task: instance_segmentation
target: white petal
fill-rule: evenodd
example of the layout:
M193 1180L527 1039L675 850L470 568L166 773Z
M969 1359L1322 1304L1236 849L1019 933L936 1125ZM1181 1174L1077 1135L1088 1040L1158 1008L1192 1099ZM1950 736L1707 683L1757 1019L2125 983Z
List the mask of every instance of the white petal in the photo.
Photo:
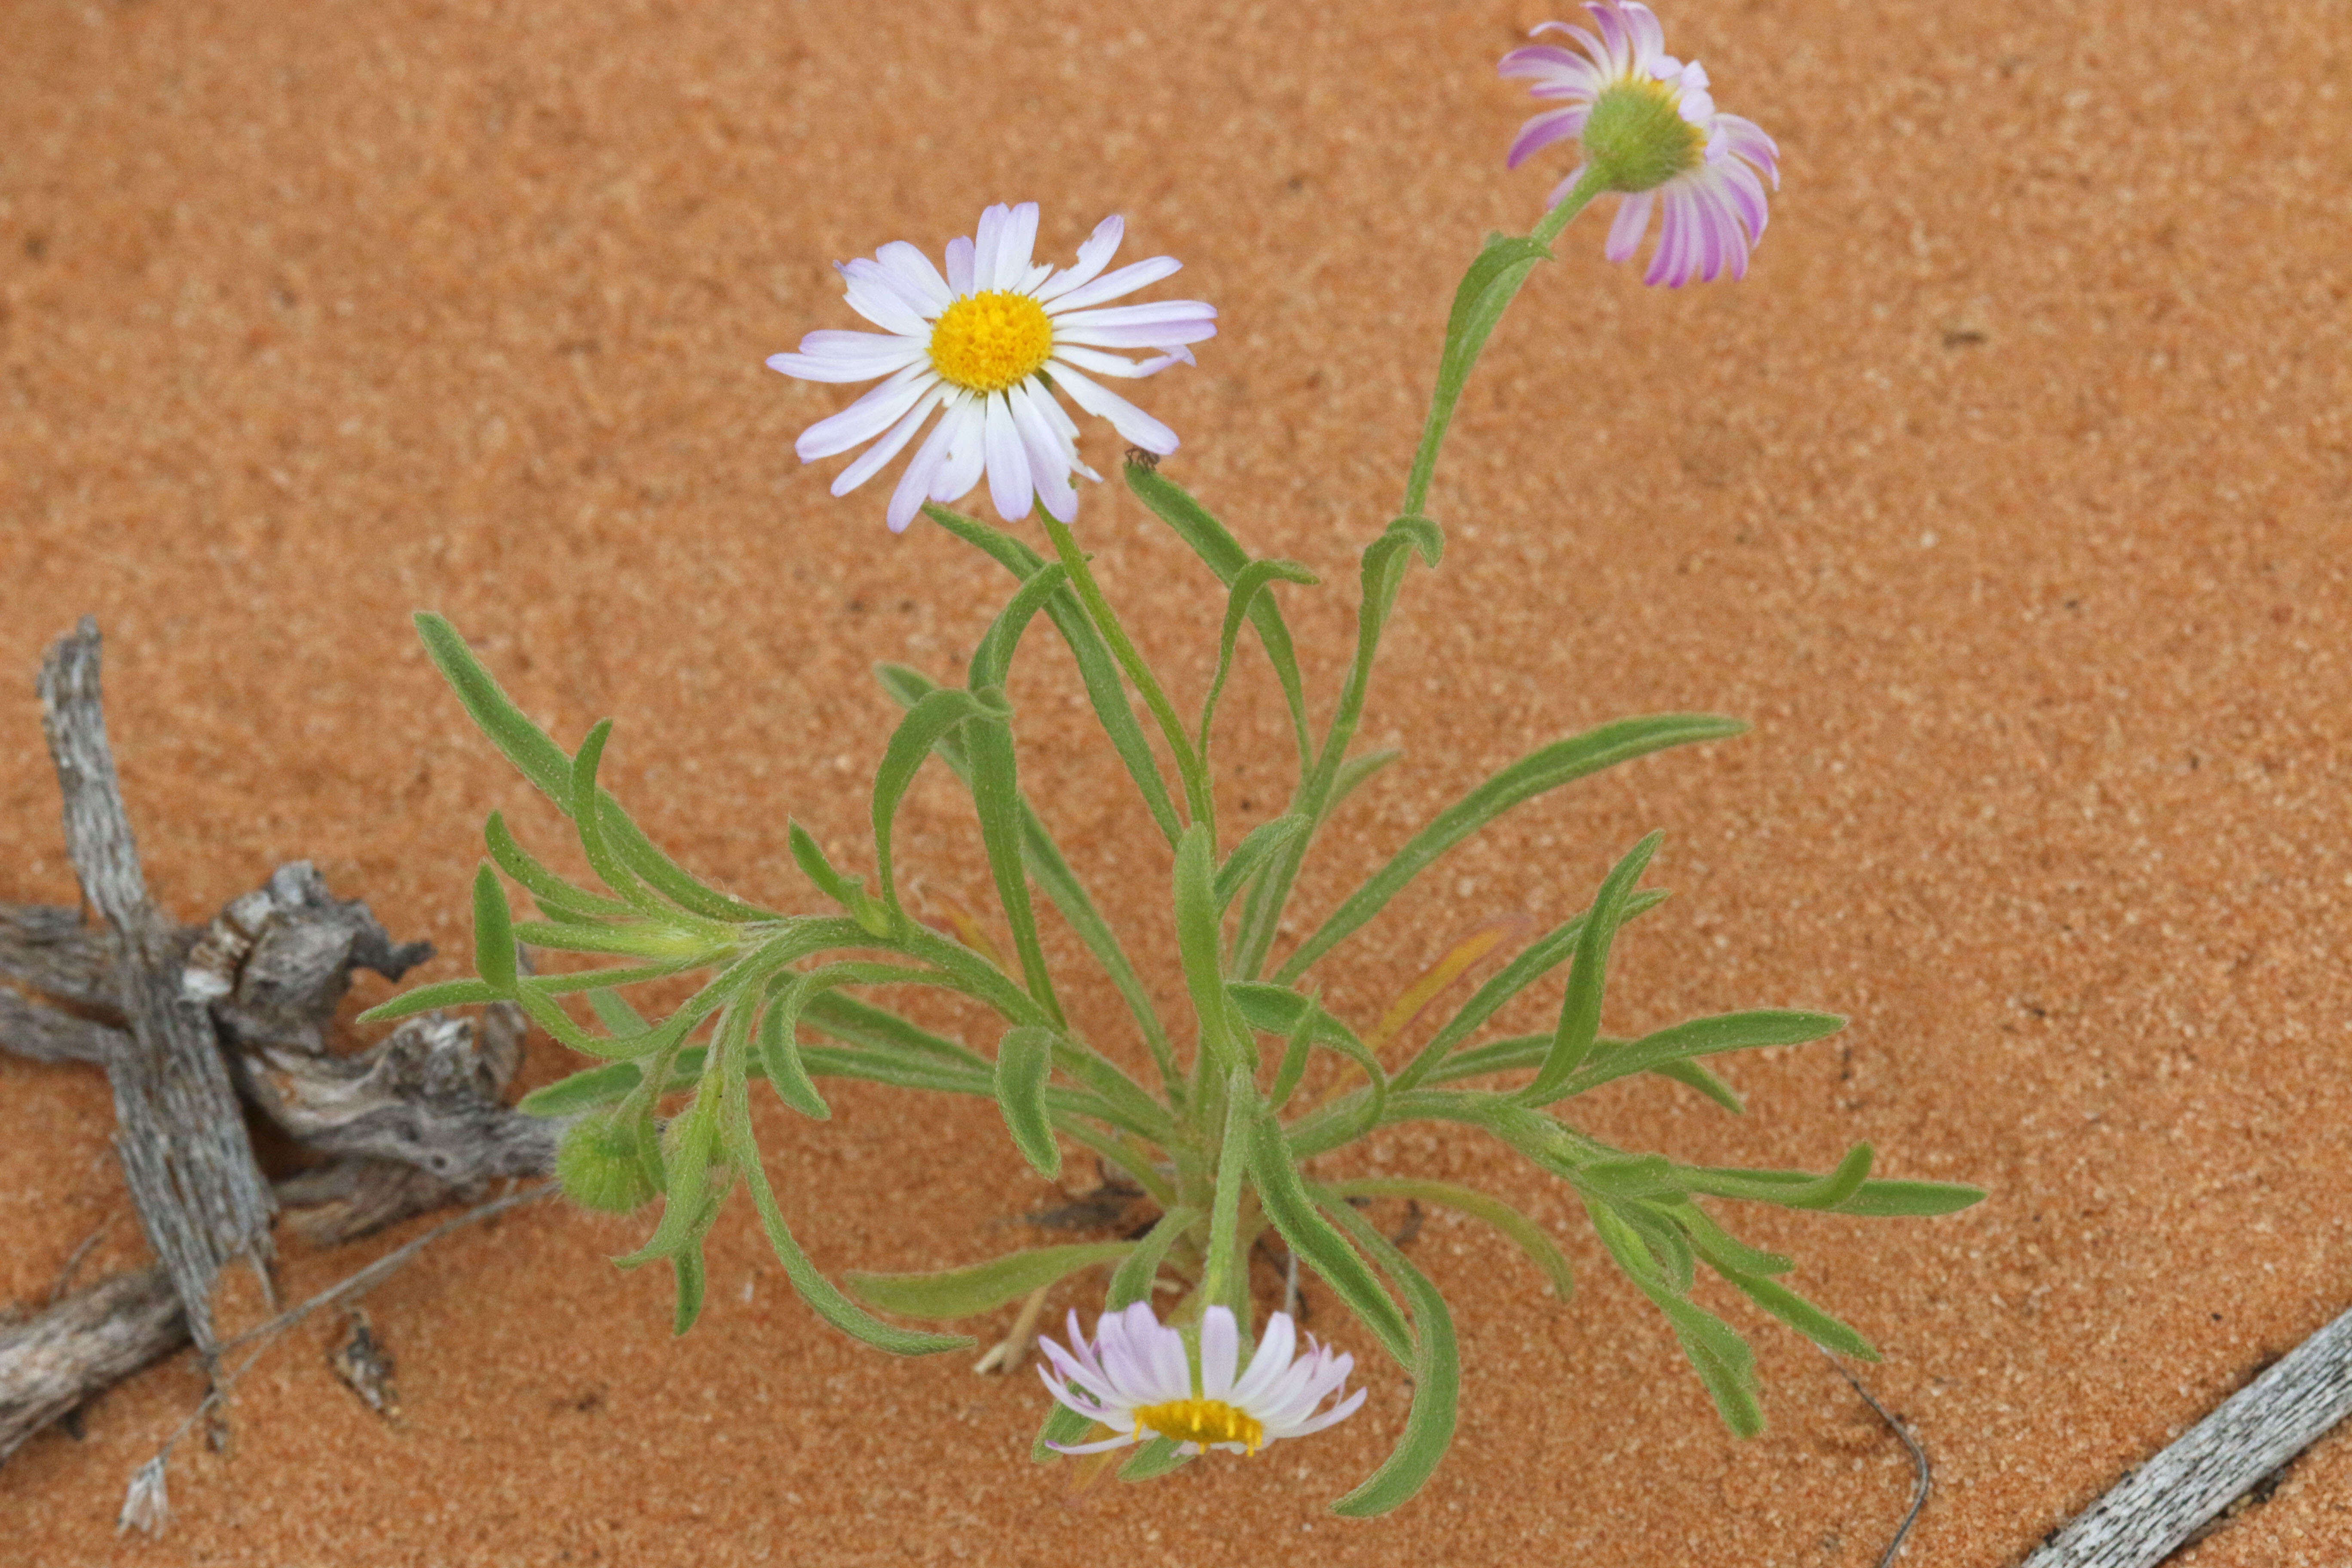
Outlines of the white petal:
M958 237L950 240L945 248L945 276L951 289L957 296L968 296L976 291L974 285L974 242L968 237Z
M1119 356L1062 342L1055 342L1049 363L1061 363L1102 374L1118 378L1134 378L1145 374L1138 368L1137 363Z
M1000 289L1016 289L1024 282L1031 265L1039 218L1039 204L1028 201L1013 207L1000 236L994 283L986 286Z
M1233 1390L1239 1352L1239 1335L1236 1321L1229 1308L1212 1305L1203 1314L1200 1334L1201 1391L1202 1398L1224 1401Z
M1269 1428L1267 1432L1268 1441L1276 1437L1291 1438L1305 1436L1325 1429L1351 1415L1365 1402L1370 1390L1361 1388L1319 1415L1309 1417L1277 1433Z
M946 456L950 424L944 419L934 428L904 469L885 517L892 532L904 531L919 510L936 472Z
M846 408L807 427L795 441L795 450L804 463L836 454L882 433L907 412L926 390L926 378L937 380L927 365L910 365L870 390Z
M1246 1408L1290 1365L1296 1346L1296 1332L1293 1321L1287 1313L1276 1312L1271 1316L1248 1367L1234 1386L1231 1402Z
M1048 313L1055 315L1101 303L1148 286L1178 271L1183 265L1175 258L1163 256L1131 264L1092 282L1074 288L1058 297L1055 309Z
M1160 323L1176 324L1215 320L1217 313L1213 306L1195 300L1165 300L1147 303L1087 310L1055 317L1055 326L1057 332L1065 328L1097 328Z
M919 247L906 241L893 241L881 247L875 260L893 276L906 290L921 299L929 313L943 311L954 297L942 275Z
M929 500L950 504L961 499L979 482L985 470L984 426L982 399L968 395L950 404L941 424L949 437L946 455L932 480Z
M990 396L983 401L983 446L992 500L1001 519L1008 523L1019 521L1030 512L1034 494L1026 451L1009 405L1003 396Z
M1117 395L1102 387L1075 369L1065 365L1053 374L1055 384L1068 392L1073 401L1087 412L1109 421L1121 437L1133 444L1163 457L1176 450L1180 442L1171 428Z
M1007 395L1028 455L1031 476L1043 506L1056 519L1066 523L1074 520L1076 509L1076 496L1069 476L1076 460L1067 440L1060 436L1037 405L1038 400L1050 401L1050 395L1025 383L1010 389Z
M914 304L899 292L898 285L877 263L864 258L837 265L845 283L845 299L854 310L885 331L899 336L927 338L929 329Z
M1078 248L1076 265L1051 278L1031 296L1042 305L1084 285L1100 274L1117 250L1123 236L1123 218L1116 214L1104 219Z
M1214 321L1203 317L1180 321L1113 325L1057 326L1055 331L1056 344L1066 342L1083 346L1165 349L1205 341L1217 335Z
M863 452L832 482L831 493L837 497L845 495L864 483L896 456L919 430L948 392L944 384L935 379L924 384L924 395L892 427Z

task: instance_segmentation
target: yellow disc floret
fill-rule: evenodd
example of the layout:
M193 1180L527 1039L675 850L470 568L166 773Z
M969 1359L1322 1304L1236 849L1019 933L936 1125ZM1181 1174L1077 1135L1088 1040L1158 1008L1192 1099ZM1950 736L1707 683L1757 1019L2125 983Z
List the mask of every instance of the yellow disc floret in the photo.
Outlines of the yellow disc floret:
M1205 1447L1215 1443L1240 1443L1253 1456L1265 1440L1262 1422L1224 1401L1194 1397L1135 1409L1138 1437L1145 1428L1177 1443L1194 1443Z
M985 394L1002 391L1019 384L1045 365L1053 349L1052 323L1042 306L1027 296L1005 290L990 290L959 299L936 321L927 350L932 364L941 376L959 386Z

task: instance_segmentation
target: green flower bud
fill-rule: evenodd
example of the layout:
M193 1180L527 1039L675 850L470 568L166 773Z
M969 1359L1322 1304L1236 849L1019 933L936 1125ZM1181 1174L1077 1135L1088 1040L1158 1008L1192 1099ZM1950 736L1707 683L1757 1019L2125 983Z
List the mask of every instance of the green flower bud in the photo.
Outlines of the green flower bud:
M585 1208L603 1212L629 1213L661 1192L660 1168L648 1129L643 1121L605 1111L583 1117L566 1131L560 1144L555 1163L556 1174L565 1194Z
M1706 142L1702 129L1684 117L1677 97L1658 82L1635 79L1612 85L1597 95L1580 137L1591 166L1602 174L1606 189L1624 193L1646 192L1704 163Z

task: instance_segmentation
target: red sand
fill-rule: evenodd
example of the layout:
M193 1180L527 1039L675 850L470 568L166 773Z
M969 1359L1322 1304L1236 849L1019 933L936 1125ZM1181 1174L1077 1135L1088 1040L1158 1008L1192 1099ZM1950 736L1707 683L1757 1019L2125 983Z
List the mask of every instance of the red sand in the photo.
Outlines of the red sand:
M1822 1164L1867 1137L1889 1173L1980 1182L1992 1200L1937 1223L1754 1215L1746 1230L1889 1352L1873 1383L1929 1445L1940 1485L1906 1562L1997 1568L2352 1300L2352 854L2345 831L2352 471L2349 12L2341 0L2226 9L2021 3L1671 6L1668 37L1782 142L1787 180L1750 281L1661 295L1600 258L1600 225L1577 225L1496 336L1433 498L1453 548L1407 588L1366 740L1411 749L1339 824L1300 909L1323 910L1434 807L1529 746L1614 715L1694 707L1753 718L1748 739L1642 763L1520 812L1324 965L1332 1005L1368 1016L1466 923L1513 909L1556 920L1649 827L1670 833L1650 880L1678 894L1622 944L1612 1027L1748 1005L1821 1005L1855 1020L1835 1041L1730 1064L1751 1110L1736 1122L1664 1086L1594 1096L1595 1128L1708 1162ZM112 732L157 896L192 918L302 855L401 932L457 945L481 817L497 805L551 849L551 817L466 724L410 637L410 610L446 611L559 737L617 718L609 779L688 865L789 900L787 812L851 853L888 708L865 673L883 658L954 672L1003 582L933 529L888 537L877 489L835 503L789 441L843 397L760 368L810 327L849 325L829 260L969 229L984 200L1038 198L1055 256L1112 209L1223 312L1225 333L1141 395L1188 442L1169 466L1260 550L1309 563L1332 586L1290 602L1321 700L1343 659L1357 549L1393 506L1454 279L1485 228L1526 227L1557 168L1506 175L1498 158L1525 106L1491 64L1547 6L481 5L25 4L0 49L0 899L71 899L29 678L44 645L89 610L106 628ZM194 1397L185 1358L98 1400L83 1442L46 1434L0 1470L0 1538L26 1563L874 1563L1868 1564L1906 1503L1900 1450L1809 1348L1751 1315L1774 1427L1751 1445L1724 1436L1657 1320L1607 1269L1559 1192L1486 1145L1415 1126L1378 1142L1370 1163L1484 1182L1558 1226L1587 1287L1565 1310L1491 1237L1435 1220L1415 1248L1459 1307L1466 1384L1458 1447L1419 1500L1369 1526L1322 1511L1385 1450L1405 1393L1379 1363L1367 1413L1325 1437L1063 1507L1063 1478L1025 1459L1039 1389L855 1347L798 1307L740 1206L715 1237L706 1323L672 1343L663 1279L607 1268L642 1226L545 1207L446 1242L368 1301L400 1364L401 1425L371 1415L324 1365L333 1323L306 1324L237 1389L229 1453L180 1452L161 1542L114 1538L123 1481ZM1003 1222L1045 1198L982 1102L941 1109L845 1087L830 1126L767 1117L772 1165L824 1267L939 1267L1027 1240ZM121 1192L97 1076L0 1058L0 1300L32 1298ZM1093 745L1067 670L1033 650L1013 689L1048 815L1173 1002L1160 847ZM1187 698L1207 679L1213 601L1180 547L1113 486L1088 491L1081 526L1150 653ZM2337 1435L2185 1563L2270 1568L2352 1561L2352 1441ZM1278 705L1247 662L1219 757L1233 819L1268 815L1284 783ZM929 780L910 807L908 867L968 903L987 881L951 784ZM285 1265L285 1290L313 1291L390 1240ZM1080 987L1080 1026L1125 1043L1114 997ZM123 1215L99 1261L137 1256Z

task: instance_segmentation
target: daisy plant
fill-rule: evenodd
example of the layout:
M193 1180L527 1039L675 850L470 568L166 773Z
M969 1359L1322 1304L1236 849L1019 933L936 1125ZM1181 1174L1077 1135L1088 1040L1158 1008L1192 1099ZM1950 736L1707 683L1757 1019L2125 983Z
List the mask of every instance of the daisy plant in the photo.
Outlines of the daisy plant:
M817 331L770 363L793 377L880 384L800 437L803 460L865 447L832 484L853 490L929 429L886 507L893 530L920 514L1004 571L1008 598L955 680L886 664L878 676L905 713L883 744L870 790L871 844L854 869L795 823L788 844L804 888L772 907L690 873L653 844L599 781L610 721L567 751L512 703L446 620L419 616L424 643L478 726L572 821L589 878L559 875L491 816L474 892L476 978L413 990L369 1017L504 998L594 1065L529 1095L525 1110L568 1119L558 1173L578 1203L616 1212L660 1199L659 1221L623 1265L669 1264L682 1333L704 1300L703 1240L740 1185L803 1300L832 1325L883 1349L913 1355L971 1342L894 1320L951 1321L985 1315L1093 1270L1110 1271L1092 1338L1075 1314L1041 1369L1053 1395L1037 1455L1132 1447L1122 1474L1154 1476L1211 1449L1251 1454L1348 1416L1352 1358L1320 1343L1299 1354L1289 1295L1255 1334L1251 1258L1275 1248L1411 1378L1413 1402L1394 1451L1335 1509L1377 1515L1414 1494L1452 1441L1459 1372L1452 1317L1435 1282L1361 1208L1380 1197L1458 1209L1507 1237L1564 1300L1570 1267L1547 1230L1500 1196L1428 1177L1354 1175L1349 1149L1380 1129L1417 1121L1494 1140L1574 1196L1605 1255L1667 1319L1725 1423L1743 1436L1763 1427L1748 1347L1696 1293L1700 1268L1825 1348L1873 1358L1867 1341L1780 1283L1791 1262L1734 1238L1717 1207L1746 1203L1866 1216L1938 1215L1977 1201L1975 1188L1875 1176L1866 1143L1820 1172L1711 1167L1613 1145L1569 1118L1577 1095L1640 1074L1738 1112L1742 1103L1706 1059L1823 1037L1840 1018L1770 1009L1700 1017L1629 1038L1602 1032L1604 986L1613 946L1664 894L1641 885L1659 837L1634 844L1571 915L1512 954L1423 1036L1419 1021L1499 940L1493 931L1446 956L1383 1018L1348 1018L1319 1001L1317 969L1462 841L1523 804L1622 761L1742 732L1738 721L1694 713L1627 718L1543 745L1463 794L1279 952L1300 870L1344 801L1396 754L1356 750L1385 628L1413 567L1437 567L1447 542L1426 502L1456 399L1506 307L1571 217L1604 194L1621 201L1606 250L1622 259L1664 209L1651 283L1740 275L1762 227L1773 143L1751 123L1714 109L1705 71L1665 56L1657 20L1640 4L1596 3L1577 52L1538 43L1501 64L1561 105L1528 123L1509 157L1573 141L1580 161L1531 234L1489 238L1455 291L1427 418L1397 512L1362 550L1357 636L1334 700L1314 702L1276 593L1315 584L1301 566L1253 554L1158 463L1175 434L1100 383L1181 366L1216 329L1207 304L1120 300L1177 270L1165 257L1111 270L1120 221L1106 219L1063 269L1034 262L1038 208L996 205L935 265L903 242L842 267L849 305L879 332ZM755 1142L754 1094L824 1121L824 1081L845 1079L994 1101L1014 1150L1047 1179L1079 1148L1150 1196L1157 1215L1124 1238L1034 1248L930 1274L824 1276L796 1241ZM1041 620L1067 650L1153 837L1128 879L1165 876L1187 1006L1165 1018L1101 908L1075 873L1022 771L1006 677ZM1133 443L1123 480L1225 590L1213 679L1190 714L1139 654L1076 535L1080 431L1063 399ZM969 790L1010 957L967 921L945 935L908 911L893 826L915 774L936 762ZM1247 637L1269 661L1286 704L1297 777L1286 809L1246 828L1218 821L1210 760L1219 701ZM1048 904L1127 1005L1128 1019L1074 1016L1046 952L1040 903ZM992 1023L951 1039L892 1006L919 986L952 993ZM1553 1025L1498 1038L1489 1021L1560 973ZM624 993L698 975L688 999L648 1019ZM611 960L583 972L533 973L518 947ZM985 478L1002 527L949 509ZM515 919L507 884L529 893L537 919ZM1013 530L1035 510L1044 551Z

